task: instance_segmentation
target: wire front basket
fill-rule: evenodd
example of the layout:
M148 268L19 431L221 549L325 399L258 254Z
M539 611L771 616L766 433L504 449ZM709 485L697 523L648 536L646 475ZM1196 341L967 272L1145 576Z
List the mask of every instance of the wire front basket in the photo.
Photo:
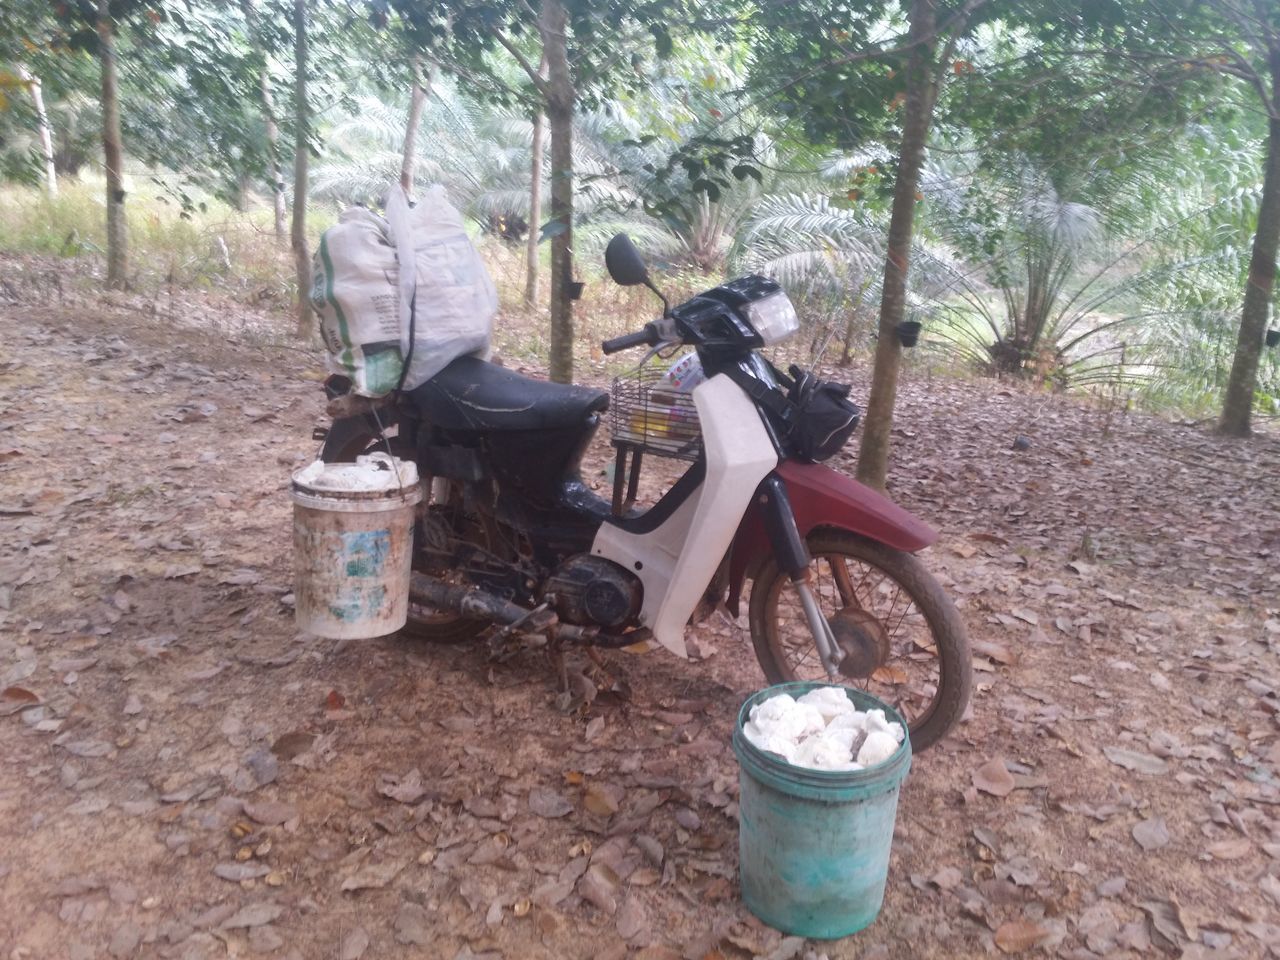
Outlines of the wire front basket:
M613 444L619 447L626 446L659 456L690 461L696 460L703 447L699 420L691 394L674 388L662 369L644 366L614 379L611 392L610 423Z

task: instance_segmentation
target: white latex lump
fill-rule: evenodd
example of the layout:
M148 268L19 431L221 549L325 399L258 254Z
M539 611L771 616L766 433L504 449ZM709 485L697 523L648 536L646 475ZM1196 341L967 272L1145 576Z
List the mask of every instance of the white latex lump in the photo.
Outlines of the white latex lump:
M375 492L413 486L419 482L415 463L393 459L387 453L378 452L358 457L354 463L327 463L317 460L296 473L292 479L301 486L314 490L352 492Z
M901 724L888 721L882 710L858 711L843 690L837 687L818 687L798 699L781 693L753 707L742 732L757 748L776 754L795 766L828 771L855 771L884 762L892 756L906 736Z

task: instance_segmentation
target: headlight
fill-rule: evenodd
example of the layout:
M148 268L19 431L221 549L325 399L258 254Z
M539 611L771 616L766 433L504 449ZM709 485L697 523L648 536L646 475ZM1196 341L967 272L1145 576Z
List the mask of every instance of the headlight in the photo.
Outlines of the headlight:
M745 316L767 346L784 340L796 333L799 328L799 320L795 309L785 292L779 291L749 304L744 309Z

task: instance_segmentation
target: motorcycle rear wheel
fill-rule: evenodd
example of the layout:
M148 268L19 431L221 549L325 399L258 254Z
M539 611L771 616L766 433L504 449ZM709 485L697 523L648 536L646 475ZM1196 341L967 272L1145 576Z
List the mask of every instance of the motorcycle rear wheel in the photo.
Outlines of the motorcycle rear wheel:
M969 643L962 618L939 584L915 557L845 531L828 529L811 531L806 542L812 558L810 586L845 655L837 682L863 690L894 707L908 721L913 752L923 751L945 736L959 721L967 706L972 682ZM753 581L749 607L750 632L758 661L770 683L804 680L828 680L791 579L770 557Z
M440 644L459 644L475 638L491 625L487 622L439 611L425 604L416 603L411 593L409 600L408 618L400 633L428 642ZM359 455L377 452L388 452L401 459L408 458L396 436L385 440L372 434L355 437L345 448L329 458L333 462L353 462ZM415 548L413 568L419 569L417 546L422 540L422 526L420 520L414 526ZM481 525L471 524L472 531L481 529ZM457 490L451 485L451 497ZM426 509L438 509L434 504Z

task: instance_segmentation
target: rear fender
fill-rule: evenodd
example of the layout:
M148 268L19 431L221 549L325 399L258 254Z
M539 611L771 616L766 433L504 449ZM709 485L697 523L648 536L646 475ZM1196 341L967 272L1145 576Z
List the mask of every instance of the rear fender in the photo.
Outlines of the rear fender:
M334 419L328 428L320 456L326 462L350 462L366 450L370 440L381 435L383 428L388 428L398 421L393 411L388 409L376 416L371 413Z
M878 492L824 465L802 463L787 460L778 465L775 472L784 480L800 534L805 538L814 528L827 527L845 530L905 552L916 552L934 543L939 535L932 528ZM753 575L772 553L772 546L765 528L763 515L757 497L744 516L733 543L729 566L727 607L737 617L743 581Z

